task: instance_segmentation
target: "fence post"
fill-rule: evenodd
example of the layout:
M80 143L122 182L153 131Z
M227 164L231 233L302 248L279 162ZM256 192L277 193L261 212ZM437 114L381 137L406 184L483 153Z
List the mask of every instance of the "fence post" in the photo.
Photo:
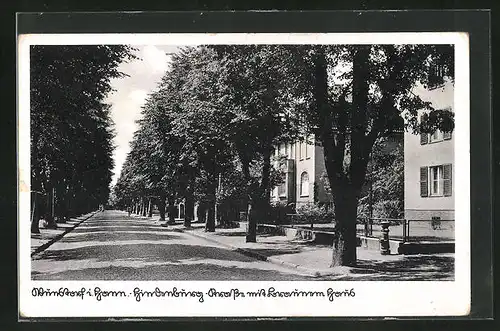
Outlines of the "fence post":
M405 218L403 221L403 243L407 242L406 241L406 231L407 221Z
M389 234L389 230L390 222L386 221L382 221L381 223L382 229L382 238L380 239L381 255L389 255L390 253Z
M407 223L407 228L406 233L408 241L409 241L410 235L410 222L412 221L408 220Z

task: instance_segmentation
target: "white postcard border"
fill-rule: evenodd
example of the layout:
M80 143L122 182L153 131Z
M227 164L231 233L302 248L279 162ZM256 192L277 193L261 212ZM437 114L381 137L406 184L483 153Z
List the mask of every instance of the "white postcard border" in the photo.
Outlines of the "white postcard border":
M18 248L19 310L22 317L145 317L290 316L446 316L467 315L470 310L470 210L469 53L468 34L459 32L433 33L390 33L252 34L240 33L230 34L39 34L19 35L18 40L18 188L19 195L18 224ZM29 45L113 44L146 45L251 44L455 44L455 166L456 177L455 220L455 281L368 281L344 282L340 281L244 282L163 281L159 282L113 281L31 281L30 235L30 176ZM94 291L97 286L103 290L133 292L135 287L153 292L157 286L161 290L183 289L204 292L204 302L199 302L197 297L144 298L139 302L135 300L133 295L127 298L107 297L99 301L94 297L45 297L33 296L39 287L54 290L65 288L78 291L82 288ZM223 292L237 289L243 293L273 287L278 292L315 291L327 293L329 288L342 294L329 301L327 297L247 297L225 298L209 297L207 293L211 287Z

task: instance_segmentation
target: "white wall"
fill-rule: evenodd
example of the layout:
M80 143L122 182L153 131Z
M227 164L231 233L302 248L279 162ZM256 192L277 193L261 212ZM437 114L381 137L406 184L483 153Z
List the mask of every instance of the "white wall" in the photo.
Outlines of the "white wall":
M420 136L407 132L404 139L405 195L405 215L414 211L430 211L435 210L450 211L454 210L455 183L457 179L455 177L455 168L453 165L452 184L452 197L420 197L420 167L447 164L449 163L454 164L454 145L453 132L451 140L446 140L434 143L428 143L420 146ZM428 91L421 87L414 91L425 101L430 101L435 108L442 109L450 107L454 110L453 103L454 91L452 83L448 82L443 87ZM423 112L419 111L419 116Z

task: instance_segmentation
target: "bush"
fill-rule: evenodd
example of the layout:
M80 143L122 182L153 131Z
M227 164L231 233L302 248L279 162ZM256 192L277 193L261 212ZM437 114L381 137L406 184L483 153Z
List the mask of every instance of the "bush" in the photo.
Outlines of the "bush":
M396 219L404 217L403 207L399 200L385 200L379 201L374 202L373 207L373 218L387 218ZM368 203L363 202L358 205L358 218L369 218L369 208Z
M293 223L298 224L307 224L316 223L314 224L323 223L321 224L329 223L333 223L335 219L335 215L332 209L327 210L324 206L320 206L312 204L309 204L298 207L296 211L296 215L293 220Z
M269 221L272 224L288 224L290 223L290 219L289 214L293 214L295 213L294 208L294 206L290 204L276 203L272 203L271 206Z

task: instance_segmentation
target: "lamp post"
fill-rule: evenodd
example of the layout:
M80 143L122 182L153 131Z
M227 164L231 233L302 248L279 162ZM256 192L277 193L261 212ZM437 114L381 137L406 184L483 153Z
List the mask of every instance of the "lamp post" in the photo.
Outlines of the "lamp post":
M382 230L382 238L380 239L380 243L381 255L388 255L392 252L390 252L389 232L389 228L390 222L386 221L382 221L384 222L381 222Z

